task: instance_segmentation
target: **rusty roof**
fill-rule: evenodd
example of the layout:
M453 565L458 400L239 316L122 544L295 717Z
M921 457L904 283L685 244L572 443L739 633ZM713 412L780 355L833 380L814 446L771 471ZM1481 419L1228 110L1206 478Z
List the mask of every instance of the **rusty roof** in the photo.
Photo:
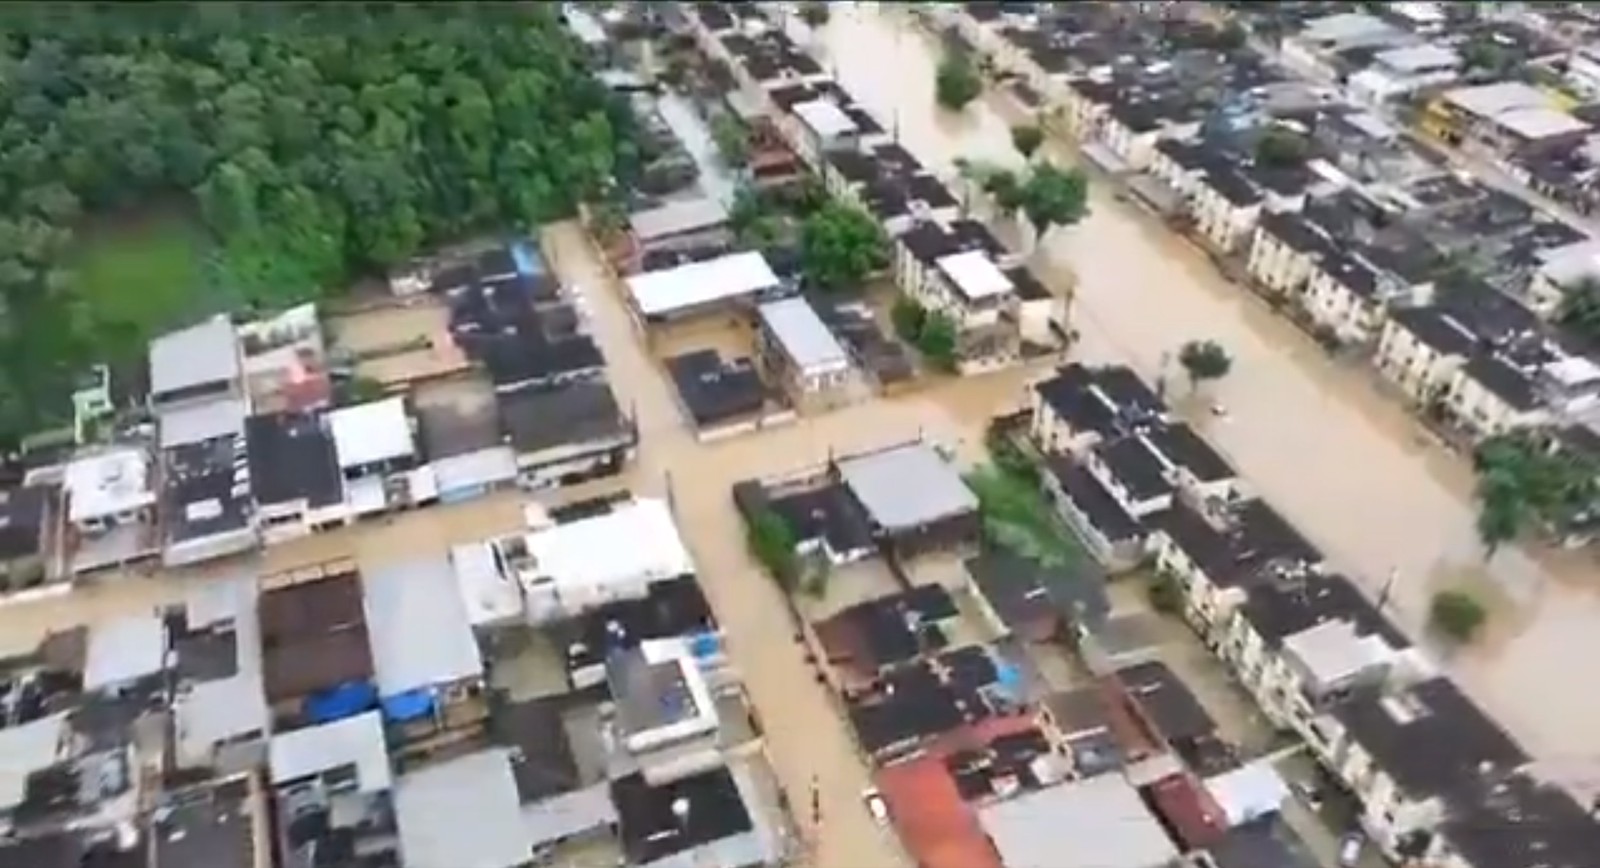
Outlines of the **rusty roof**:
M260 596L258 608L263 642L268 645L302 636L314 636L364 622L363 595L362 586L356 573L352 572L266 590Z
M1216 843L1227 832L1228 824L1224 811L1207 790L1185 772L1165 778L1150 786L1150 795L1157 813L1169 829L1169 833L1176 836L1185 850L1204 848Z
M269 702L303 696L350 682L369 680L374 673L367 631L364 623L353 626L315 636L304 637L265 648L263 652L263 677L265 692Z
M1003 868L999 855L978 824L975 814L962 798L940 755L926 754L917 759L882 769L875 774L876 784L885 801L904 846L922 868Z

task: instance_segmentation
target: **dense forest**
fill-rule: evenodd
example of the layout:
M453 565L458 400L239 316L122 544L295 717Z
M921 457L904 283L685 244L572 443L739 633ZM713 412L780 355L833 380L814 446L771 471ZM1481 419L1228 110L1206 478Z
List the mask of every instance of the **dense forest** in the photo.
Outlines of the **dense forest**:
M353 275L402 262L437 241L558 218L632 161L631 115L586 73L580 48L562 30L553 4L39 3L0 5L0 440L61 416L73 378L91 361L109 354L129 362L149 331L206 308L286 305L339 289ZM184 223L205 252L199 288L174 304L140 280L140 265L114 266L91 282L75 264L109 224L147 222L153 214Z

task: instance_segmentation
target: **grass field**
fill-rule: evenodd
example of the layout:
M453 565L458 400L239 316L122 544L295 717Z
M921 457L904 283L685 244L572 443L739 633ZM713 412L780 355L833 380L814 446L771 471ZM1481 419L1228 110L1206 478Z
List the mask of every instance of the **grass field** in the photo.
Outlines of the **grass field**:
M202 307L207 241L203 230L181 215L149 215L136 220L122 220L84 228L78 235L77 249L71 263L89 335L109 344L104 349L114 356L137 351L150 336L171 327Z

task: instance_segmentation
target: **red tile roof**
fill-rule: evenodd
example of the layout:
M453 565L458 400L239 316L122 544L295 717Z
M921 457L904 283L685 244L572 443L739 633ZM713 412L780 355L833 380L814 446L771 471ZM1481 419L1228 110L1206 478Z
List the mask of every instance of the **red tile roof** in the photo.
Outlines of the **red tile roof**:
M1224 811L1207 790L1188 774L1178 774L1163 779L1150 786L1151 796L1158 813L1166 822L1185 850L1204 848L1214 844L1226 832L1228 825Z
M884 768L876 772L875 779L904 845L921 868L1003 868L999 855L982 830L973 811L962 798L940 755L926 754L914 760Z

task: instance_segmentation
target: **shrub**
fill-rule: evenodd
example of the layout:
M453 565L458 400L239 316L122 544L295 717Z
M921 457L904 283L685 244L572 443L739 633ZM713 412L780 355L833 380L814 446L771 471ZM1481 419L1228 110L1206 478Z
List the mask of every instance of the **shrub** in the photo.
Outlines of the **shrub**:
M1478 632L1487 620L1487 612L1481 603L1470 593L1458 590L1446 590L1435 593L1430 608L1430 623L1443 634L1458 642L1469 642Z

